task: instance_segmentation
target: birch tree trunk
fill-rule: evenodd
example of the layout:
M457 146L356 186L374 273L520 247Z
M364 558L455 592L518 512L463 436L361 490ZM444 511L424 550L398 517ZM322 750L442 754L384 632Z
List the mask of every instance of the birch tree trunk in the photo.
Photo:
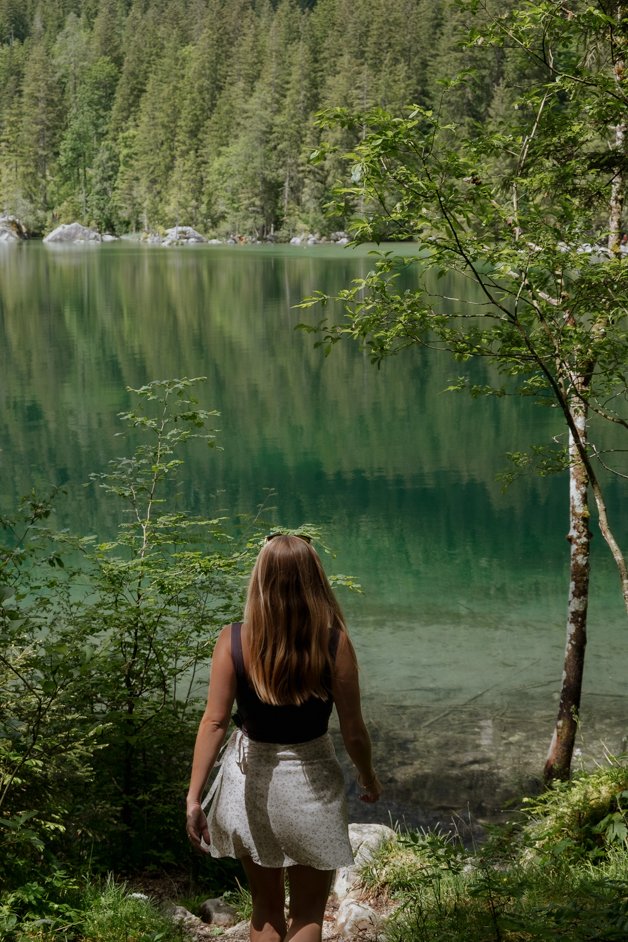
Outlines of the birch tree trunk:
M587 473L573 438L570 433L570 527L568 537L570 544L570 582L565 653L558 714L544 769L544 781L569 778L576 734L578 728L587 633L587 618L590 570L590 544L592 535L589 526L589 510L588 499L589 481ZM586 421L588 413L583 399L572 401L572 412L581 441L586 445L587 437Z
M609 212L609 224L608 247L611 253L616 255L620 253L622 230L622 222L625 194L625 179L626 138L627 126L625 121L620 121L614 128L614 134L613 149L619 160L612 179ZM615 48L613 68L613 78L618 94L622 95L623 91L625 64L624 59L626 5L622 0L618 0L615 15L618 29L615 41Z
M579 717L587 633L587 616L590 568L590 540L588 495L590 480L573 436L570 432L569 446L570 458L570 585L565 654L559 710L544 770L545 782L569 777ZM608 250L615 256L620 255L625 197L625 165L628 124L621 120L613 129L613 149L617 156L617 164L611 183L609 210ZM596 365L592 360L578 379L576 393L569 405L581 446L587 447L587 417L586 394ZM619 93L623 90L625 64L624 59L626 8L625 0L617 0L615 11L617 29L613 37L613 78ZM602 532L618 562L624 595L626 600L626 575L624 561L620 553L618 558L608 533L605 510L594 481L594 488ZM592 333L605 330L604 319L593 324Z

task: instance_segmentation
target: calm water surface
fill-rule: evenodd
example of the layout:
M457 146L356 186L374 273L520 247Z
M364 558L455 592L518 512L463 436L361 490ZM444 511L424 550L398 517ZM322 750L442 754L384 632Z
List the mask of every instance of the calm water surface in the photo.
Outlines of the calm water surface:
M66 482L69 496L60 521L81 532L109 533L116 523L108 506L79 486L120 450L116 414L130 404L124 387L173 376L208 376L200 394L205 406L218 410L221 451L192 451L185 469L184 504L194 512L253 512L272 488L271 522L295 527L307 521L323 525L337 558L327 561L328 571L354 574L365 591L342 599L360 656L366 709L371 719L388 796L382 813L424 824L465 809L490 817L503 797L539 771L552 728L562 664L567 583L567 486L564 478L522 480L503 493L495 475L506 466L504 455L561 432L554 413L519 400L477 401L442 391L461 368L442 355L412 350L376 369L355 346L339 345L328 359L295 325L300 320L316 321L323 312L296 312L291 306L317 289L334 292L373 265L366 252L332 248L208 247L165 250L126 244L55 248L34 244L0 247L0 315L3 403L0 436L4 506L9 506L33 484ZM600 538L596 538L581 747L586 758L625 748L628 651L626 628L615 572ZM609 494L616 521L619 517L619 486L611 483ZM625 518L618 525L624 540L628 529ZM480 365L476 378L489 378Z

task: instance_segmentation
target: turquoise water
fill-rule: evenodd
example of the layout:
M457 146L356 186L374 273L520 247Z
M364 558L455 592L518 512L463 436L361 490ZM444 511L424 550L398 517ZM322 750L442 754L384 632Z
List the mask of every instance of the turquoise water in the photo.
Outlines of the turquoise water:
M120 451L118 413L130 404L125 387L173 376L207 376L199 394L206 407L218 410L220 452L191 449L184 473L183 502L192 512L252 512L265 501L268 524L290 526L313 522L322 526L336 557L326 559L327 571L352 574L361 584L364 593L341 595L361 661L365 703L381 750L399 747L391 774L392 814L413 804L404 779L441 752L444 735L452 736L455 768L469 749L492 774L513 758L519 734L527 739L522 774L536 770L549 741L560 680L568 582L567 495L564 478L523 479L504 492L495 475L506 466L505 454L562 432L554 412L514 398L475 401L443 390L461 368L444 355L422 350L408 351L376 369L356 346L341 343L327 359L309 336L293 328L301 320L316 321L323 312L294 310L293 305L318 288L333 293L373 265L367 252L325 247L204 247L167 250L130 243L55 249L34 242L0 251L0 321L3 369L3 404L0 438L4 507L33 485L64 482L68 493L58 521L81 532L111 533L116 523L111 507L81 485ZM625 730L626 624L613 563L596 535L584 706L583 751L598 754L603 740L616 752ZM620 514L619 482L609 483L609 504L624 540L628 529ZM482 365L475 368L478 380L490 376Z

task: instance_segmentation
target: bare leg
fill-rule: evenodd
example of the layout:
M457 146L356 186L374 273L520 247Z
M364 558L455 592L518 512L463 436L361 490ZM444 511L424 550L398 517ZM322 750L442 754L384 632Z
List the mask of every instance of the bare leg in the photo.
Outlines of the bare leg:
M301 865L289 867L287 871L290 890L289 929L284 942L322 942L322 925L334 871L323 871Z
M241 861L247 877L252 897L253 907L250 930L250 942L282 942L286 933L284 872L282 868L267 868L259 866L249 857L243 857Z

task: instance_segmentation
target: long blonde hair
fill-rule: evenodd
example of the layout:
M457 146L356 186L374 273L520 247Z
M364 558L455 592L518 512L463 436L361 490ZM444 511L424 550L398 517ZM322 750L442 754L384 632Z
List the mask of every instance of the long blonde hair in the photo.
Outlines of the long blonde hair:
M259 698L264 702L276 705L301 704L313 696L325 700L330 695L324 681L331 671L330 639L332 626L346 631L344 617L326 576L318 556L308 541L298 536L277 535L268 539L258 556L250 579L244 615L249 649L249 679Z

